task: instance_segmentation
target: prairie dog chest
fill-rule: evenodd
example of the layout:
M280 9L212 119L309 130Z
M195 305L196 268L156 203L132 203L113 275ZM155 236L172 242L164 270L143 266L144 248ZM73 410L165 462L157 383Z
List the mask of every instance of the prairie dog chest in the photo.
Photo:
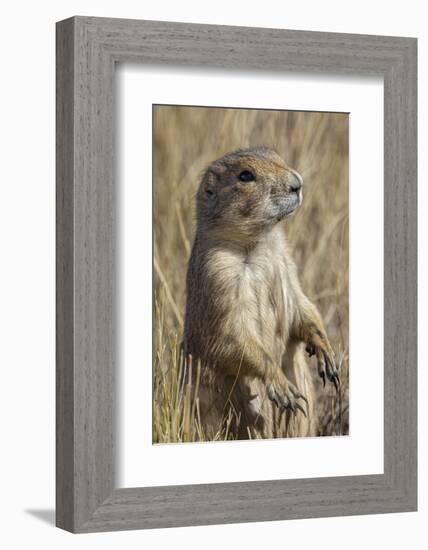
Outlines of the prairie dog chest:
M237 298L244 305L247 300L259 301L267 293L274 291L277 281L282 279L284 268L283 258L278 254L267 248L261 247L248 255L241 264L236 280L237 288Z
M256 247L248 251L220 251L212 257L211 268L217 282L217 296L223 304L222 310L229 312L231 322L252 332L256 332L260 335L273 337L280 324L282 333L286 322L286 311L287 307L286 286L288 282L285 242L281 237L258 243Z

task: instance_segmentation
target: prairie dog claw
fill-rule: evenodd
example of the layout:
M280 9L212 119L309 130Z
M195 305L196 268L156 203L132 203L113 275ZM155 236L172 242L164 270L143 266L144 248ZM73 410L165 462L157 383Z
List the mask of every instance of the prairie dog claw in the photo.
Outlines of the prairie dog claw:
M323 382L323 386L325 387L326 379L333 383L337 392L339 392L340 385L340 381L333 354L325 351L320 348L315 348L315 354L317 359L317 363L318 373L321 378Z
M308 404L306 397L300 393L298 389L289 382L287 384L283 384L281 388L279 385L274 384L268 385L267 394L270 400L275 403L280 410L290 409L296 416L299 410L303 413L306 418L307 413L298 400L301 399Z

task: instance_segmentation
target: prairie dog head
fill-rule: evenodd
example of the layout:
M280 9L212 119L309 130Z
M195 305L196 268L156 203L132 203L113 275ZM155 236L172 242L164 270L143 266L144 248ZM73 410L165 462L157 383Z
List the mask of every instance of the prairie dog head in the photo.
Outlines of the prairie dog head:
M226 239L245 241L254 238L272 227L295 211L302 202L302 178L295 170L291 169L275 151L265 148L255 148L242 150L227 154L210 165L204 173L197 195L197 216L199 225Z

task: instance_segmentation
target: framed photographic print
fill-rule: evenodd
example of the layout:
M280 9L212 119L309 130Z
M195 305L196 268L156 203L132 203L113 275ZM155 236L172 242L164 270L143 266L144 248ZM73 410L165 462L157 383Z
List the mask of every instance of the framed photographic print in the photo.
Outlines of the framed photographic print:
M142 21L76 17L57 23L57 526L73 532L84 532L406 511L417 509L416 400L416 39Z

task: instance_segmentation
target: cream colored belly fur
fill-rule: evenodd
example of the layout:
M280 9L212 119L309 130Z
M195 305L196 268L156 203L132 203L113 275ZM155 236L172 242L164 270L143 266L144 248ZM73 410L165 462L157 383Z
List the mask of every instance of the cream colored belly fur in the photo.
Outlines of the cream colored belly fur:
M293 287L293 276L296 280L294 263L287 264L285 253L286 242L280 228L269 235L269 242L261 242L244 260L237 258L237 252L221 251L220 256L213 257L211 261L216 263L216 269L220 266L227 289L226 296L234 296L234 302L230 307L229 325L260 342L283 370L289 380L295 384L309 401L307 418L301 412L281 411L267 398L265 385L257 379L230 377L220 381L215 390L211 384L202 384L200 391L201 412L205 430L213 437L226 410L231 406L239 418L238 438L261 438L311 436L317 435L317 423L314 404L314 391L311 374L304 355L303 345L292 342L289 336L296 313L296 293L301 289Z

